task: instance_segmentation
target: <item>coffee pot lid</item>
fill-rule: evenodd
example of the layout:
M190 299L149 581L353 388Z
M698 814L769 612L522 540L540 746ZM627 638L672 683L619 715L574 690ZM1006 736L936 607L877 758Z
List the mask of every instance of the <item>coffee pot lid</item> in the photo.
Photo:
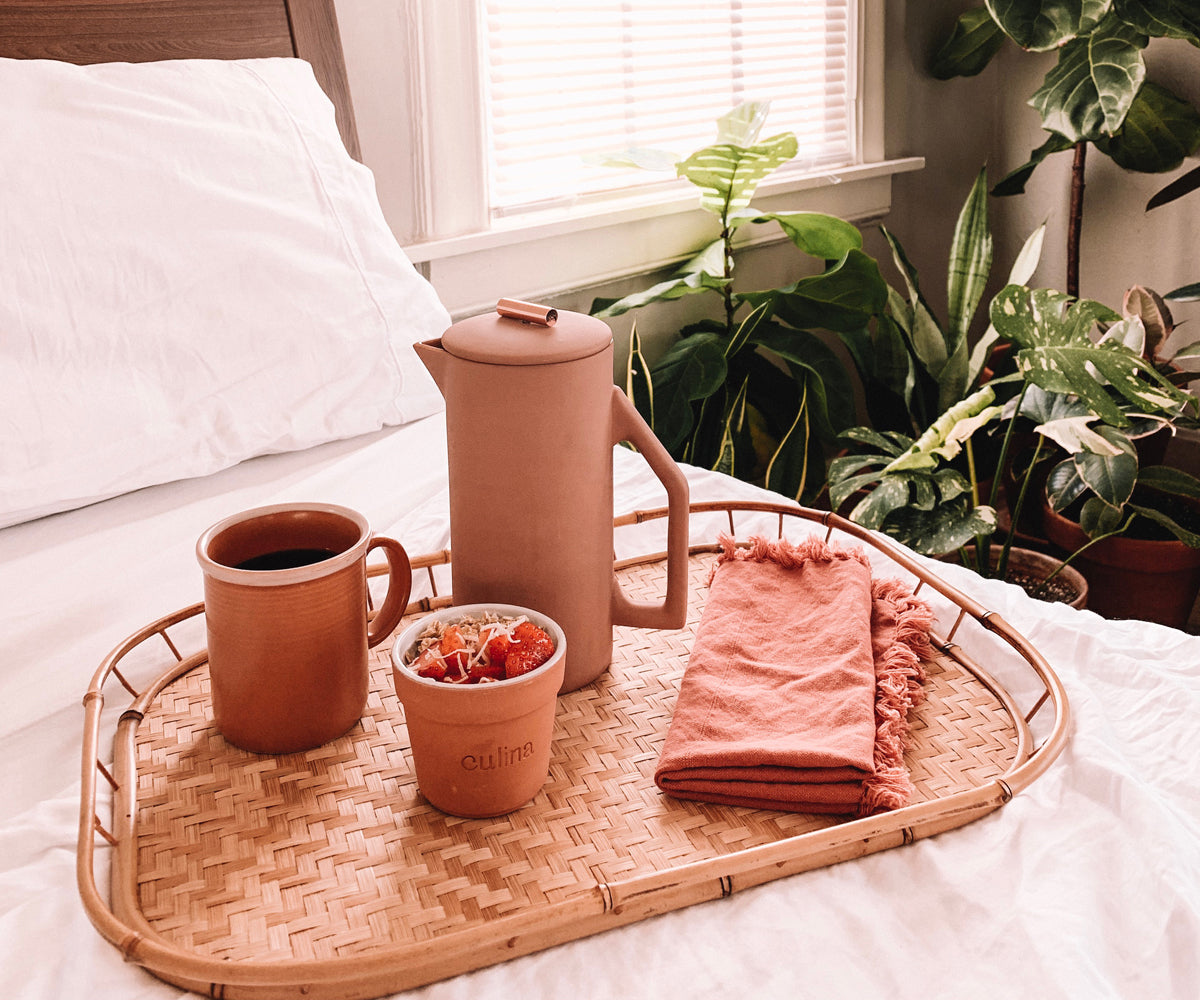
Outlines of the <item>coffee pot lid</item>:
M494 313L483 314L455 323L441 336L442 346L449 354L464 360L493 364L516 365L552 364L583 359L606 349L612 344L612 332L605 322L591 316L511 299L500 299Z

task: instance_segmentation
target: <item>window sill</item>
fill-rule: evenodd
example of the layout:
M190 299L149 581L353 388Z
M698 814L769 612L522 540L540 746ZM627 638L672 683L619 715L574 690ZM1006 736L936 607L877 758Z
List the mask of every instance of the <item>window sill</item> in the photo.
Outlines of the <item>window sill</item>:
M486 232L407 245L406 254L424 272L455 319L487 311L503 296L546 301L562 293L596 286L679 264L717 234L714 217L698 208L696 190L682 183L668 190L624 199L615 208L612 202L499 222ZM879 220L890 210L892 176L923 168L924 159L913 157L842 168L825 172L769 179L758 187L753 206L764 211L816 211L829 213L862 226ZM758 245L784 239L776 226L749 233L744 245Z

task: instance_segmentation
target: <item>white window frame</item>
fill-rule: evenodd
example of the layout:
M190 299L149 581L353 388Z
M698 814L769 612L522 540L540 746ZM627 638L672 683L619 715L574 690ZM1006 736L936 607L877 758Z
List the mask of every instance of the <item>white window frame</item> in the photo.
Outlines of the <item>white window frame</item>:
M699 209L696 191L684 181L669 182L594 203L491 220L486 202L484 107L475 0L408 0L405 20L410 148L416 151L407 206L397 227L409 257L430 280L455 319L487 311L502 296L544 300L678 264L716 235L712 216ZM892 176L924 166L923 158L884 159L884 0L858 0L860 30L854 83L862 97L856 128L857 164L813 173L782 170L761 184L753 204L767 211L825 211L861 225L880 220L890 209ZM784 239L776 227L748 227L757 230L746 240L759 245Z

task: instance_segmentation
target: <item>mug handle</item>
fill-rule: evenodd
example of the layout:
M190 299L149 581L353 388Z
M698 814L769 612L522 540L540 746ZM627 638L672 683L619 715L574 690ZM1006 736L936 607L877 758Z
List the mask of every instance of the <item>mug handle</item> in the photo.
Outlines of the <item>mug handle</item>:
M661 604L632 601L613 578L611 606L614 624L638 627L673 629L682 627L686 620L688 595L689 486L685 475L621 389L615 384L612 388L613 445L627 440L636 446L666 490L668 499L667 592Z
M383 549L389 568L389 579L388 588L384 602L368 625L367 636L368 648L373 647L391 634L402 618L407 607L412 585L412 574L410 560L403 546L396 540L383 536L375 536L368 547L367 553L376 548Z

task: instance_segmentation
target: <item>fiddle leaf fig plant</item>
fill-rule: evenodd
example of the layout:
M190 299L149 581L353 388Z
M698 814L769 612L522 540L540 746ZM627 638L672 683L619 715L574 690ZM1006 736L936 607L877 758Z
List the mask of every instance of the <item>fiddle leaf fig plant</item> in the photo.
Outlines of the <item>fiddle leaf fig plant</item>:
M698 188L700 207L714 217L717 234L664 281L620 299L595 299L591 314L607 319L659 302L703 294L720 303L716 317L685 326L674 343L652 364L647 364L635 327L626 376L627 393L667 449L679 460L727 472L744 479L761 478L769 488L801 500L811 500L825 487L825 455L839 431L854 423L853 390L848 373L831 348L810 331L814 329L838 330L863 328L886 304L886 287L874 260L862 252L862 237L856 226L822 213L760 211L751 204L759 183L796 154L797 142L791 132L759 139L769 105L749 101L718 120L716 142L674 162L676 173ZM822 269L782 289L743 291L734 288L738 234L762 225L775 225L800 252L818 262ZM620 157L621 164L662 161L662 153Z
M1172 171L1200 149L1200 109L1150 78L1144 54L1152 38L1178 39L1200 47L1200 7L1189 0L986 0L985 4L963 13L933 60L931 71L939 80L981 73L1008 39L1027 52L1056 52L1056 61L1027 102L1037 111L1047 138L1024 163L1001 180L992 191L998 195L1020 194L1038 165L1055 153L1075 150L1067 241L1067 294L1078 296L1079 247L1083 202L1083 178L1089 145L1127 170L1152 173ZM1199 175L1194 183L1184 182L1163 201L1178 196L1200 184Z

